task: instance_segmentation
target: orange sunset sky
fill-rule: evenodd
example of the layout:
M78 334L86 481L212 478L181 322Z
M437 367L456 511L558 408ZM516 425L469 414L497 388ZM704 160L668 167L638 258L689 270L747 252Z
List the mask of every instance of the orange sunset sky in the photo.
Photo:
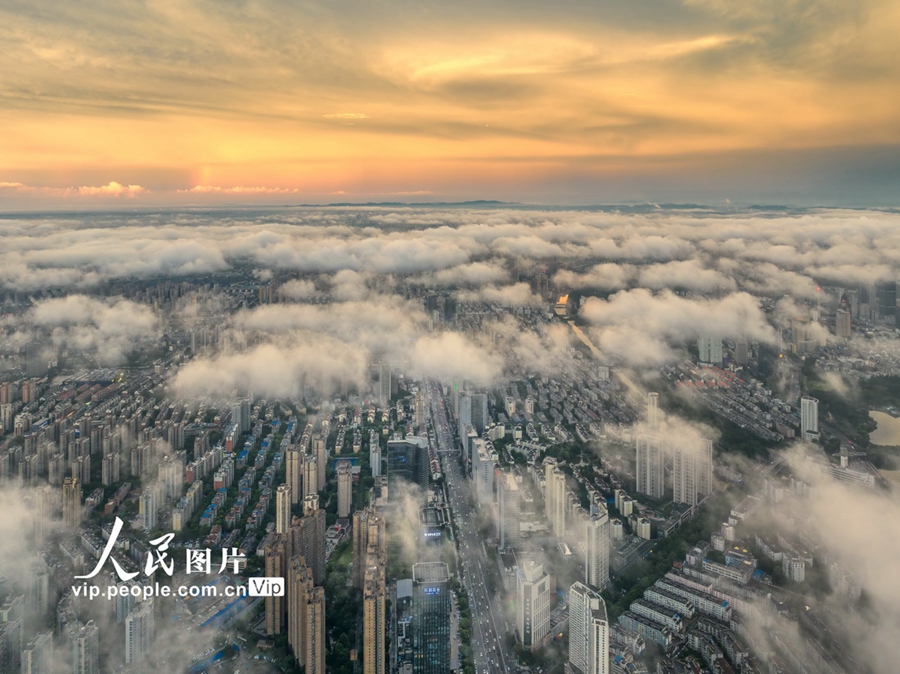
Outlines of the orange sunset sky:
M149 205L496 199L568 204L646 200L871 205L900 205L900 3L889 0L641 0L450 2L399 0L353 1L101 0L76 3L7 0L0 9L0 209Z

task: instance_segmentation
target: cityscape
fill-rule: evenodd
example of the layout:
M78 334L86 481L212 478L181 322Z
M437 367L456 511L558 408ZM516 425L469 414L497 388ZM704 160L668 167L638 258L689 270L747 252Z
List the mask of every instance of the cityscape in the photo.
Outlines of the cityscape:
M900 426L900 361L896 272L898 215L885 211L611 208L556 210L495 205L443 207L301 207L200 214L141 213L142 228L119 213L4 215L4 287L0 294L0 475L4 517L0 565L0 673L244 672L628 674L879 674L893 671L898 621L894 568Z
M2 0L0 4L0 674L900 674L900 399L900 3L883 0L606 0L382 1L320 0Z

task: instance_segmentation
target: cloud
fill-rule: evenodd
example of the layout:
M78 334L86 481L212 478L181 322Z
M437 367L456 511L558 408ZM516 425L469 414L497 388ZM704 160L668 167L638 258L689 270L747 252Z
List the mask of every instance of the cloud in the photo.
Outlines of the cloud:
M279 291L284 297L293 300L305 300L316 296L317 292L315 284L311 281L300 279L292 279L280 286Z
M591 331L601 350L632 365L646 367L672 360L675 356L673 349L681 346L687 340L695 339L701 331L713 331L718 337L733 338L744 337L770 343L775 339L775 332L769 324L756 299L746 293L732 293L719 300L683 298L667 290L654 294L645 288L617 292L607 299L588 298L579 314L595 327Z
M105 185L96 187L90 186L82 186L77 189L78 194L90 196L111 196L115 197L124 196L132 198L147 191L143 186L131 184L126 186L114 181Z
M638 285L651 289L674 288L688 289L709 292L719 289L726 290L733 290L736 285L734 281L715 270L704 268L697 260L685 260L647 266L640 269L638 279Z
M426 279L427 283L438 285L473 285L478 286L490 283L501 283L508 280L509 274L499 262L473 262L467 264L441 270Z
M545 303L534 294L528 284L522 282L505 286L484 285L476 290L459 292L458 297L461 301L470 302L485 302L508 307L538 306Z
M566 289L594 288L602 290L618 290L626 287L635 272L634 268L630 266L611 263L604 263L593 266L588 272L581 274L566 270L561 270L554 275L553 281L556 286Z
M364 113L344 112L346 113L331 113L322 115L324 118L329 119L356 120L368 119L370 117Z
M460 382L466 380L473 382L477 386L487 386L499 378L502 368L502 363L498 357L487 349L476 344L460 334L452 332L445 332L438 336L427 336L418 340L410 351L410 363L412 372L418 377L433 377L442 381Z

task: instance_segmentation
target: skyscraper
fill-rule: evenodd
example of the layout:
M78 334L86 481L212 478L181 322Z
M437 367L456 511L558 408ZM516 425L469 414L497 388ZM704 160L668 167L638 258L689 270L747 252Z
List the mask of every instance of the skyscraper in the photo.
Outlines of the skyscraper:
M723 350L721 337L708 333L702 333L698 339L698 362L708 364L721 364L723 361Z
M288 612L288 642L298 662L304 662L306 651L306 628L307 608L314 585L312 574L303 557L295 554L290 560L285 591L287 596Z
M639 435L636 441L636 491L656 499L662 498L665 490L664 477L663 451L660 441L654 437Z
M74 632L72 640L73 668L73 674L100 674L99 659L99 631L93 621L89 622Z
M609 625L605 603L599 593L581 583L575 583L571 588L569 594L569 666L577 674L609 674Z
M813 441L817 439L819 434L818 419L818 399L807 396L801 397L801 437L809 441Z
M711 440L703 439L699 447L692 447L683 444L673 447L672 455L673 501L677 503L696 504L702 496L709 494L712 488L713 452L713 444Z
M471 399L470 408L471 424L479 435L483 434L489 422L488 401L488 394L485 392L474 392L470 394Z
M509 472L505 472L500 475L498 499L498 525L501 550L518 546L520 532L519 523L520 501L520 491L514 475Z
M62 506L64 526L72 528L79 526L81 522L82 511L81 492L80 481L78 477L67 477L63 479L62 495Z
M379 403L383 406L387 406L391 403L392 383L391 365L388 361L384 360L379 364L378 374L379 372Z
M566 500L565 496L566 486L565 474L559 468L554 458L544 460L545 476L545 513L556 536L560 538L566 536Z
M305 618L305 640L306 654L304 666L305 674L325 674L325 648L326 636L325 599L324 588L316 586L311 590L306 607Z
M586 561L585 566L586 584L603 591L609 584L609 557L610 535L610 522L605 506L593 506L596 510L591 516L586 525Z
M374 545L369 547L364 571L363 592L363 674L385 674L387 661L385 646L386 625L385 606L386 595L385 580L385 571L383 550L378 550Z
M450 614L451 610L449 572L447 565L440 562L430 562L413 564L412 632L413 636L413 674L445 674L450 671Z
M549 575L545 573L542 565L531 560L525 560L520 566L517 573L516 629L523 646L533 650L540 647L550 628L549 620L551 591L551 584Z
M151 650L155 634L154 615L153 611L154 607L152 598L136 604L125 620L125 660L127 664L136 664L142 662Z
M286 579L288 575L288 552L284 536L275 534L272 540L267 543L264 549L265 565L265 577ZM286 626L287 598L283 596L265 596L266 634L271 636L282 633Z
M157 525L157 515L158 507L155 490L151 487L147 487L143 491L140 497L139 504L139 511L142 518L144 531L149 532L155 529Z
M303 497L303 493L301 489L301 480L303 473L303 453L297 445L290 445L287 449L285 457L286 478L285 483L290 487L291 493L291 505L297 504Z
M369 433L369 458L371 474L372 477L377 477L381 476L382 462L380 440L377 432L374 430Z
M352 501L352 480L351 465L349 461L339 461L337 465L337 495L338 499L337 508L337 517L342 518L349 517L351 511Z
M424 488L428 486L430 474L430 460L427 438L412 436L408 436L404 439L391 440L387 441L387 475L389 482L389 494L392 490L390 486L400 479Z
M384 517L371 508L353 513L353 586L359 589L363 589L365 570L370 549L381 550L386 549L386 530Z
M291 519L291 509L292 493L289 484L281 484L276 489L276 521L275 532L278 534L286 534L290 525Z
M850 338L852 334L851 323L851 313L846 310L839 309L836 313L836 324L835 333L838 338Z
M649 392L647 398L647 424L652 429L658 428L659 424L659 405L658 407L659 394L655 392Z
M326 443L326 437L318 436L312 439L312 452L316 459L316 465L317 469L316 476L316 487L315 491L320 492L325 489L326 475L327 454Z
M318 494L318 463L316 455L306 455L302 463L303 475L303 498L305 499L310 496L314 496Z
M289 547L288 554L292 556L301 555L312 572L313 580L317 585L324 582L325 568L326 524L325 511L318 507L318 498L314 495L305 499L303 516L299 518L293 517L289 531Z

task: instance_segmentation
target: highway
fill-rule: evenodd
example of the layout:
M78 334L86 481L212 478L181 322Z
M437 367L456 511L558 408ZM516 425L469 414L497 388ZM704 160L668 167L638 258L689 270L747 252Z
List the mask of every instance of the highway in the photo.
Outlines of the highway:
M507 650L503 637L507 629L500 600L490 595L485 580L489 563L484 540L480 538L475 525L475 508L469 505L469 496L471 488L458 464L457 453L445 451L455 447L448 412L437 384L429 381L428 388L433 426L441 458L448 500L456 527L458 547L458 569L463 584L467 591L472 622L471 643L476 674L501 674L515 670L512 666L514 660Z

